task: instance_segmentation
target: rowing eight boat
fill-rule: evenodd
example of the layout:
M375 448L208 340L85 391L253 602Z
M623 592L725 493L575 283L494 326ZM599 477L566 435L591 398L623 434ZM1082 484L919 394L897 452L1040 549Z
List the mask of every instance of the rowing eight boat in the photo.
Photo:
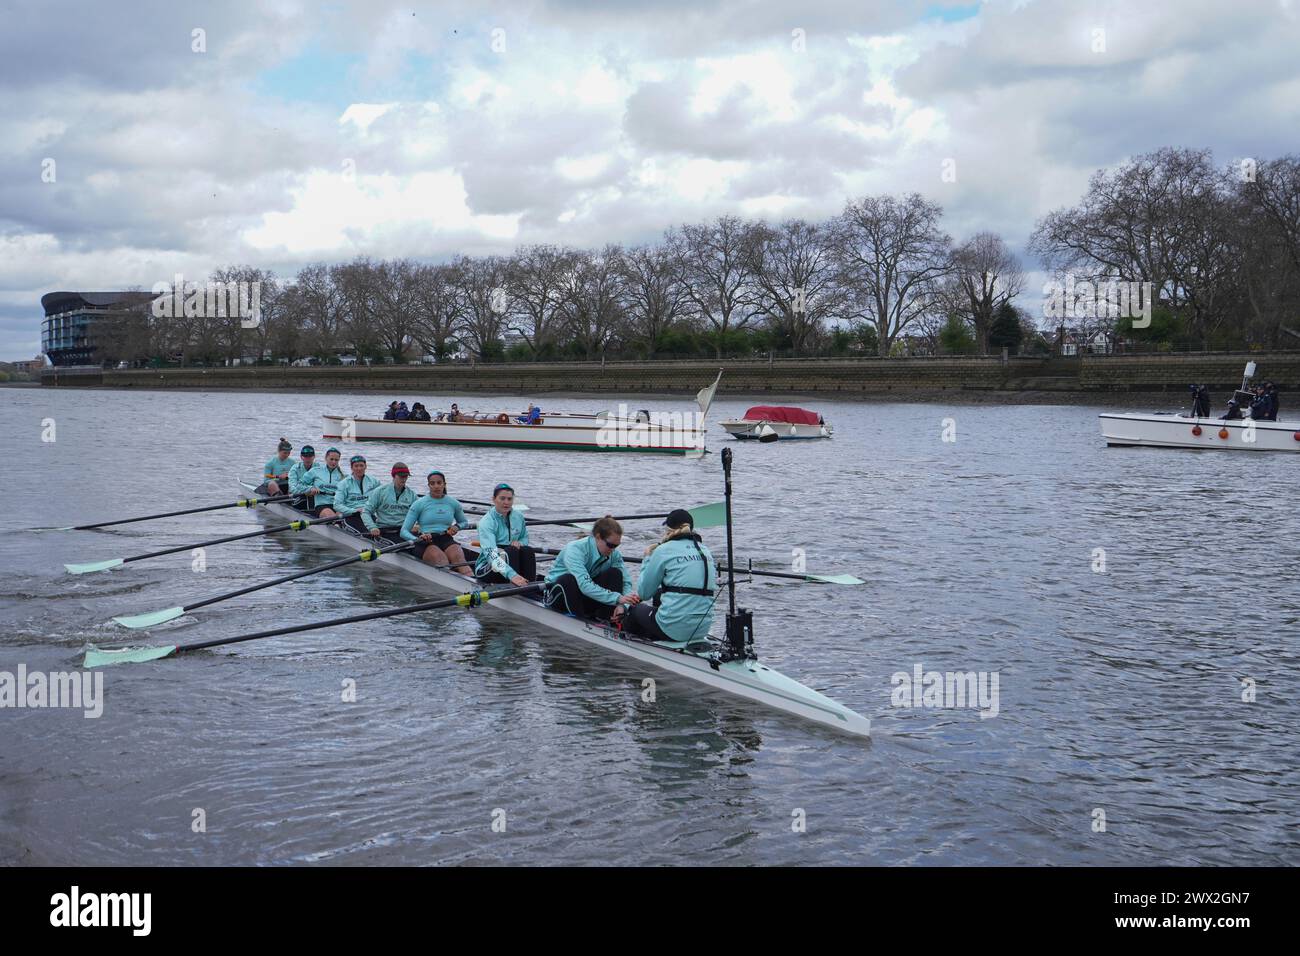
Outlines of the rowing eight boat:
M870 736L870 720L842 705L752 658L722 660L711 645L700 650L680 642L643 640L591 621L561 615L528 596L508 596L489 601L488 608L499 608L564 635L789 714L796 715L857 736ZM463 593L469 583L464 576L429 565L405 553L397 553L383 557L382 562L452 593ZM334 524L312 524L306 530L351 551L371 540ZM300 519L303 513L284 503L266 503L262 509L267 515L286 520ZM257 487L253 484L239 481L240 495L251 495Z

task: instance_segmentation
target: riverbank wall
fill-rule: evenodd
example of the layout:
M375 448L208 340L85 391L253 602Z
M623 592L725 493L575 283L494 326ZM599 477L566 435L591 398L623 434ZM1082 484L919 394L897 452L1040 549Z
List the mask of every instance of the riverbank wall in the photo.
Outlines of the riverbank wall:
M978 357L648 361L357 366L306 368L260 366L115 370L54 368L43 370L41 384L47 387L94 387L124 389L221 389L376 392L386 394L520 394L604 392L691 393L712 382L720 367L724 372L723 387L728 394L826 395L844 397L923 392L1056 393L1060 394L1183 391L1192 382L1227 391L1240 385L1245 362L1256 361L1259 370L1255 381L1271 380L1283 391L1300 390L1300 351L1265 353L1209 353L1031 358Z

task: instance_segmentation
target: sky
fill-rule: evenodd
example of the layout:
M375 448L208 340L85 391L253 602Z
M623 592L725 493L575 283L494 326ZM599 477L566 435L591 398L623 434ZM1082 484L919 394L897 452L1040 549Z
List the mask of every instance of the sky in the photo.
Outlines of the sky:
M942 204L954 240L992 229L1021 254L1038 217L1079 200L1093 171L1163 146L1210 148L1220 163L1300 152L1300 0L888 2L634 0L523 0L511 3L437 3L139 0L130 4L2 1L0 39L0 360L31 358L38 350L43 293L141 288L239 263L268 268L287 278L308 262L343 262L360 255L442 261L458 254L508 253L518 245L543 242L582 247L655 241L668 226L730 214L771 220L831 217L852 197L916 191Z

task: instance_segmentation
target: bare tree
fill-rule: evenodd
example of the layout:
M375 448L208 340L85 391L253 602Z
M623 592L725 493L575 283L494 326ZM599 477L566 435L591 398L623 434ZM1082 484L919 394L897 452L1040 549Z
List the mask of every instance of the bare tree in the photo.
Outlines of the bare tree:
M946 281L948 288L946 296L954 310L960 312L970 321L975 334L979 354L987 354L989 331L998 307L1014 299L1023 291L1024 277L1018 259L996 234L989 232L978 232L955 249L952 258L953 271Z
M369 277L374 309L377 336L383 348L395 363L402 361L407 349L414 340L418 322L419 297L417 287L417 266L408 259L384 260L374 266Z
M367 359L380 357L383 351L378 312L379 302L376 293L376 265L367 257L359 257L348 264L335 266L330 269L330 278L339 295L344 327L348 338L359 355Z
M461 317L458 329L468 342L473 352L482 360L495 357L501 346L501 339L505 324L507 262L503 257L495 256L472 258L463 256L453 260L449 277L456 297Z
M725 339L729 331L745 328L754 316L752 258L748 247L753 238L752 226L734 216L723 216L711 223L681 226L667 232L666 242L688 299L697 315L706 320L715 332L716 355L721 359Z
M625 324L630 338L644 343L652 358L664 334L686 314L690 306L688 295L675 267L672 254L665 245L632 247L621 256L620 265L624 280Z
M789 220L777 226L762 224L754 227L748 249L757 306L766 313L769 326L789 342L795 351L803 351L817 342L824 334L828 321L841 313L845 297L836 281L837 271L831 233L825 226L800 220Z
M519 249L508 261L506 287L509 299L510 329L521 335L535 358L555 341L564 317L562 308L569 274L574 265L574 252L551 245L535 245Z
M349 345L345 324L346 318L342 293L336 284L333 270L322 263L307 265L299 270L294 287L295 293L289 304L299 325L303 330L303 347L319 357Z
M607 245L600 253L582 252L573 255L571 268L568 273L562 308L565 316L565 330L582 346L589 359L603 352L622 323L624 308L623 252L618 245Z
M876 329L880 355L887 356L899 335L935 305L937 283L951 272L950 237L939 228L942 207L914 193L906 197L877 196L849 202L835 223L835 252L840 281L850 292L854 313Z
M441 360L451 352L450 344L464 316L464 312L456 283L456 267L444 265L435 266L421 265L414 271L415 318L412 335L425 351Z

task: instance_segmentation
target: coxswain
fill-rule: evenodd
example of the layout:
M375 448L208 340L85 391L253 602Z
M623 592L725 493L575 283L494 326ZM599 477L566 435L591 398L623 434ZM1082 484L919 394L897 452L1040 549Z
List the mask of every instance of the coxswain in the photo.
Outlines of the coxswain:
M279 442L276 455L266 463L264 470L264 487L267 494L274 496L289 493L289 476L294 463L290 458L292 447L288 440L282 437Z
M474 569L476 576L487 583L509 583L519 587L528 584L536 579L536 554L529 544L528 530L523 514L513 511L514 490L509 484L501 483L494 487L492 497L493 507L478 522L475 529L478 536L480 553Z
M405 463L395 462L391 469L392 482L380 486L370 493L360 513L362 522L372 538L388 537L396 540L416 499L416 493L406 485L411 471Z
M620 616L628 607L637 604L639 600L618 549L622 538L622 526L611 516L606 515L595 522L590 534L563 547L545 578L545 603L554 610L580 617L606 620Z
M474 576L461 547L454 539L459 530L469 524L459 500L448 495L445 474L438 470L433 470L427 475L428 495L418 499L408 512L400 532L402 539L417 542L412 553L426 563L437 566L451 565L452 569L468 577Z
M715 559L694 529L691 514L682 508L670 512L664 523L665 531L660 542L648 549L636 589L642 601L632 607L624 624L626 631L656 640L667 640L690 643L707 639L713 622L718 576Z
M366 474L366 459L360 455L353 455L350 460L351 475L343 479L337 484L335 493L328 510L322 507L321 517L340 515L346 517L346 524L363 534L369 531L360 515L361 510L365 507L371 493L379 487L379 482Z

